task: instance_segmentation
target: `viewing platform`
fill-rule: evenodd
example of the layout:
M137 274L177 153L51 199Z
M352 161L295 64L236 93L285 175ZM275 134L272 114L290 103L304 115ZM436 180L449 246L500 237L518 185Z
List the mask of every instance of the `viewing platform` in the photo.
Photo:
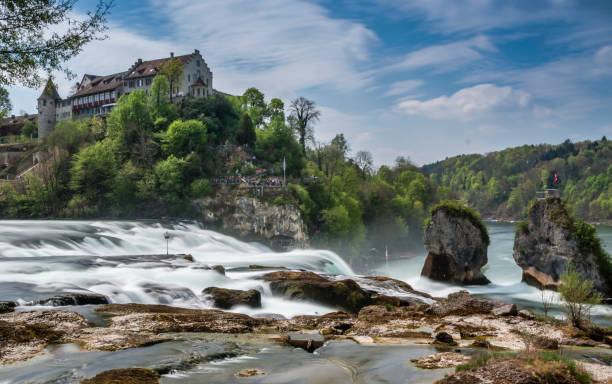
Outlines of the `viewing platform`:
M540 191L536 191L536 196L537 200L542 200L551 197L560 197L561 194L559 189L547 189Z

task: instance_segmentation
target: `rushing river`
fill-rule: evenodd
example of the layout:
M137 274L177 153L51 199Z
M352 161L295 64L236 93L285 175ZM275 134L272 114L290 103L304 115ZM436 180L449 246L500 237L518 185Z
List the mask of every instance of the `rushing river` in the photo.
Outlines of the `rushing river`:
M333 252L318 250L297 250L279 254L257 243L247 243L202 228L196 223L161 224L156 222L100 221L0 221L0 300L16 300L20 305L17 310L41 309L45 307L32 305L35 301L68 292L91 292L103 294L116 303L166 304L194 308L210 308L211 304L201 292L211 286L239 289L259 289L262 293L262 308L235 307L231 310L257 316L274 313L289 317L304 314L321 314L336 310L318 304L290 301L271 295L269 287L255 277L270 271L248 269L252 264L310 270L318 273L358 278L345 261ZM0 383L70 383L108 369L131 366L181 365L195 354L204 357L195 367L173 370L161 380L166 383L197 383L206 378L207 382L232 382L237 380L232 374L238 370L255 364L270 373L263 378L252 378L249 382L307 383L344 382L431 382L443 376L448 370L425 371L416 369L408 360L435 352L431 346L379 346L365 347L349 342L331 342L313 354L268 343L249 335L236 338L219 335L189 336L179 335L175 341L138 349L113 352L82 352L75 346L50 347L44 357L0 369ZM420 277L425 251L411 259L382 261L375 269L376 273L406 281L417 289L440 297L458 289L539 310L540 291L521 282L521 271L512 258L514 225L504 223L488 223L491 242L488 253L489 266L485 273L493 284L476 287L459 287L436 283ZM594 311L594 321L603 324L612 325L612 308L599 305ZM599 227L598 231L606 250L612 250L612 227ZM65 308L79 311L95 322L91 306ZM166 245L170 254L191 254L193 261L180 257L166 257ZM215 265L223 265L226 270L225 276L208 268ZM237 355L233 358L205 359L220 354ZM166 231L170 236L167 245L164 237ZM137 255L156 255L143 258Z

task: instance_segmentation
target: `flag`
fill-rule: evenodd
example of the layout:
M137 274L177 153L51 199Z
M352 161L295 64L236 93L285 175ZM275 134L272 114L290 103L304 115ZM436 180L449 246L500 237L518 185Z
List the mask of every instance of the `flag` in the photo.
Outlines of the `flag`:
M556 170L554 170L554 184L557 185L558 183L558 175Z

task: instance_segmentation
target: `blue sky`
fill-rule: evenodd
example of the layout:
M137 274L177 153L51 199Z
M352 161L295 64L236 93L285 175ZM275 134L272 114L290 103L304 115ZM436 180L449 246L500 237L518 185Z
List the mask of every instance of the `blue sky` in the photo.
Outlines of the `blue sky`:
M345 133L353 152L370 150L377 164L391 164L398 155L409 157L415 163L424 164L462 153L483 153L521 144L555 143L612 136L612 1L532 0L528 1L484 0L329 0L307 1L299 0L217 1L163 0L120 1L111 13L107 40L90 44L70 65L76 73L108 74L125 70L138 58L149 59L167 56L171 50L180 55L199 48L214 74L214 88L237 95L253 85L263 91L268 99L278 96L287 103L298 95L315 100L323 114L315 129L317 140L328 141L337 133ZM35 100L40 92L17 86L10 89L14 112L35 110ZM68 94L71 82L58 75L61 96ZM93 1L79 1L77 11L84 11Z

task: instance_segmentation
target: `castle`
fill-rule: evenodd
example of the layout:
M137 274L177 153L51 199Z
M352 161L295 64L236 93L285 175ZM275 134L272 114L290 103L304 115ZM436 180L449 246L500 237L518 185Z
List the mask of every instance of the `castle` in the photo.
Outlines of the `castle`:
M134 90L150 91L153 78L160 72L160 66L169 60L175 58L180 60L183 65L183 71L179 83L170 90L173 100L179 100L185 97L205 98L211 96L214 91L212 85L212 73L197 48L193 53L175 57L173 52L167 58L145 61L139 59L125 72L102 76L85 74L80 82L76 84L74 93L65 99L61 98L52 82L47 85L38 99L38 137L43 138L54 130L56 122L69 119L81 119L96 116L103 116L109 114L116 102L122 94L128 94Z

